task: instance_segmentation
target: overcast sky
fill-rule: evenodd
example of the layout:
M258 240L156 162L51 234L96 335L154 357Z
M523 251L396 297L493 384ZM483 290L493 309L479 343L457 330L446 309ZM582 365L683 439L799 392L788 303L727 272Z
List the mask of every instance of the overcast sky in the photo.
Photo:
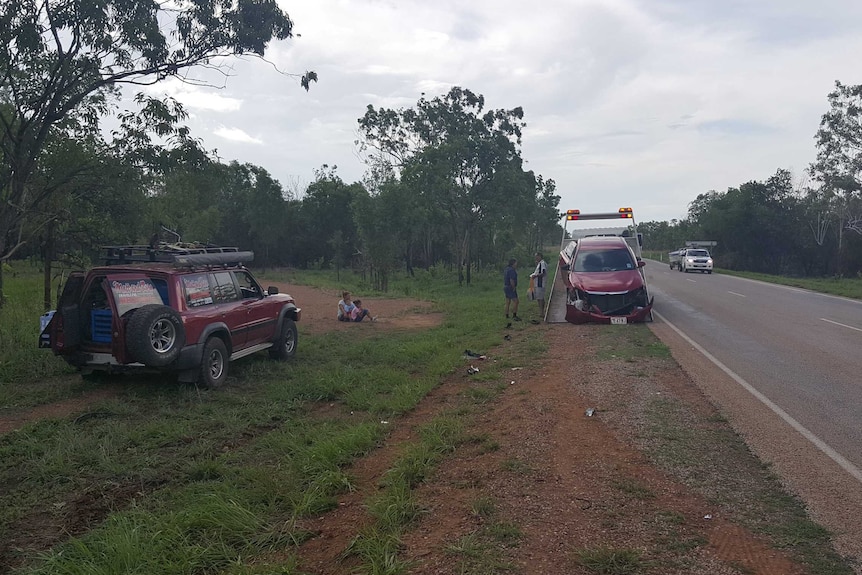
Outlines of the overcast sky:
M161 83L160 88L186 104L193 132L224 161L250 162L266 169L288 189L307 185L322 164L337 165L340 177L349 183L360 180L365 168L355 153L358 121L368 105L391 108L413 107L423 92L431 99L457 85L484 96L488 109L523 107L526 124L521 151L526 168L556 181L561 210L608 211L631 205L637 221L684 219L689 204L698 194L772 176L778 168L790 169L799 181L816 154L814 136L835 82L862 84L861 0L546 0L536 3L506 0L438 1L390 0L279 0L301 37L271 44L266 63L252 58L231 61L232 74L220 89ZM306 94L296 77L281 75L273 66L296 75L314 69L320 78Z

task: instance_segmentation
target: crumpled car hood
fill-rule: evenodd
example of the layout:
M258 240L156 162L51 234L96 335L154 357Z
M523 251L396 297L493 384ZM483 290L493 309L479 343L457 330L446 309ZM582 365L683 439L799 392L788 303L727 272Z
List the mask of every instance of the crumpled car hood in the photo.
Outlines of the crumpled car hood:
M572 286L583 291L592 292L604 292L611 293L628 292L639 288L643 286L643 280L638 270L623 270L614 272L570 272L569 276L569 280Z

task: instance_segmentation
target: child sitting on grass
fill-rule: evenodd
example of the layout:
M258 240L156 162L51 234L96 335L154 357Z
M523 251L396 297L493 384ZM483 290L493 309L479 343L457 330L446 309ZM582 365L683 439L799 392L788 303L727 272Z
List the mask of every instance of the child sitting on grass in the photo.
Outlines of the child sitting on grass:
M366 317L370 317L370 321L376 321L376 317L372 317L369 310L367 308L363 308L361 300L357 299L352 301L353 307L350 312L351 320L355 322L360 322Z

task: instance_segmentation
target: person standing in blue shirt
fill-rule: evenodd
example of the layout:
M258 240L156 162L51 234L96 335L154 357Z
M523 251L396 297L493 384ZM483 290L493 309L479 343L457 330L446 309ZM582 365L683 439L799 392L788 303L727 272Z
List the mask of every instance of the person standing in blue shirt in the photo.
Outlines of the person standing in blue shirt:
M504 272L504 293L506 298L505 309L506 318L509 318L510 307L511 307L512 317L513 321L521 321L517 314L519 302L517 291L517 283L518 279L515 267L517 260L513 258L509 260Z

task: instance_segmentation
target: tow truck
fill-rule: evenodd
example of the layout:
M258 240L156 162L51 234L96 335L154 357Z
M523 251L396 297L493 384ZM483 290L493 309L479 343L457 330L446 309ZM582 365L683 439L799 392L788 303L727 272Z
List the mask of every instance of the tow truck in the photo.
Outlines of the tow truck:
M626 228L621 234L609 233L588 235L566 242L567 234L564 226L564 246L560 253L559 264L566 290L566 321L577 324L586 323L624 324L651 321L653 300L649 293L643 268L647 264L642 258L642 235L637 232L632 207L623 207L616 212L598 213L582 213L578 210L567 210L566 215L566 224L571 221L608 220L625 220Z

